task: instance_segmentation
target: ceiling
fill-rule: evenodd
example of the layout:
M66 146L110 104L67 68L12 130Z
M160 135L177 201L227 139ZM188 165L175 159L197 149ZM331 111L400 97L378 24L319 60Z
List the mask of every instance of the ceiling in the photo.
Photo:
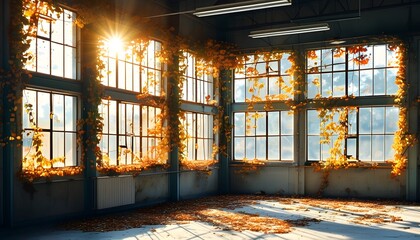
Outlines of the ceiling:
M309 42L377 35L415 35L420 33L420 0L296 0L292 0L292 5L288 6L208 17L198 18L190 13L180 15L181 20L180 27L181 34L192 36L199 32L203 25L209 32L214 31L210 36L222 40L235 43L244 48L267 47L298 44ZM274 37L263 39L252 39L248 37L250 31L316 23L325 22L329 23L331 30L323 33L313 33L290 36ZM174 2L180 12L194 9L200 7L241 1L223 0L169 0L174 7ZM197 22L201 22L201 27Z

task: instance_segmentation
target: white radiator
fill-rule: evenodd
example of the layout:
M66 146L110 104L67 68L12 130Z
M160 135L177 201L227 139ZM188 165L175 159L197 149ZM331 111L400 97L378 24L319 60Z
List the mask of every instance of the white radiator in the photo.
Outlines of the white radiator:
M134 204L135 200L135 185L133 176L129 175L125 176L105 177L97 177L97 209L102 209L126 205L130 204Z

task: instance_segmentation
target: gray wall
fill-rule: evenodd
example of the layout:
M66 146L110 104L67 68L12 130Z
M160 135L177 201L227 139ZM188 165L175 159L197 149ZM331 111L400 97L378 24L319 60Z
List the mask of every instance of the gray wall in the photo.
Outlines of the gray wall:
M193 171L187 172L182 172L180 175L180 199L186 199L198 197L207 195L216 194L218 191L218 169L213 169L210 173L204 172L197 172Z
M32 185L35 191L32 195L27 189L19 180L16 181L14 190L15 194L14 203L14 222L18 224L27 222L30 220L45 220L48 218L52 219L72 215L81 215L84 210L84 183L82 178L77 180L67 180L53 181L48 183L42 182L36 182Z
M287 195L289 196L296 195L317 195L322 183L322 172L314 171L314 167L274 166L264 166L255 171L242 173L240 166L231 167L231 193L259 193ZM391 178L390 172L391 168L378 168L374 169L373 168L354 168L335 170L331 171L329 178L329 184L322 195L332 197L380 198L395 199L405 199L406 191L406 186L405 175L395 178Z

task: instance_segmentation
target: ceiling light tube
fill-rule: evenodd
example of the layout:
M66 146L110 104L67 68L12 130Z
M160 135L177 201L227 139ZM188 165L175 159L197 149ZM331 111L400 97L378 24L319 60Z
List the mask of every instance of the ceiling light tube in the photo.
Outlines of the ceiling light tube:
M291 0L273 0L269 1L265 0L266 1L258 0L253 0L251 1L247 1L238 3L224 4L214 6L198 8L196 10L193 14L199 17L204 17L217 15L234 13L262 9L278 7L292 5Z
M250 33L249 37L254 38L260 38L278 36L291 35L305 33L324 31L330 30L329 24L325 23L321 23L323 24L318 24L306 25L290 27L283 28L269 29L265 30L253 31Z

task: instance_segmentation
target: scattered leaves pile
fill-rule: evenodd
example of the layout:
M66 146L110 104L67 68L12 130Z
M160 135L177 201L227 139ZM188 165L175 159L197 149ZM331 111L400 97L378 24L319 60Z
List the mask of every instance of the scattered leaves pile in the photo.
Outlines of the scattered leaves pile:
M370 224L403 221L400 217L387 214L387 212L394 211L399 211L397 206L402 202L386 201L349 200L329 199L297 198L290 198L267 195L224 195L192 200L188 200L172 203L166 203L148 208L140 209L122 213L101 216L65 223L61 227L68 230L79 230L89 232L101 232L122 230L150 225L185 224L194 221L206 222L213 225L222 230L245 231L251 231L275 234L279 234L291 232L293 227L300 227L307 226L311 223L319 223L323 219L317 218L303 217L299 219L286 219L284 220L273 217L263 216L253 213L249 213L242 211L232 211L235 209L264 202L278 203L283 204L290 204L291 208L282 208L285 210L308 211L321 209L339 212L349 217L349 222L357 224Z

